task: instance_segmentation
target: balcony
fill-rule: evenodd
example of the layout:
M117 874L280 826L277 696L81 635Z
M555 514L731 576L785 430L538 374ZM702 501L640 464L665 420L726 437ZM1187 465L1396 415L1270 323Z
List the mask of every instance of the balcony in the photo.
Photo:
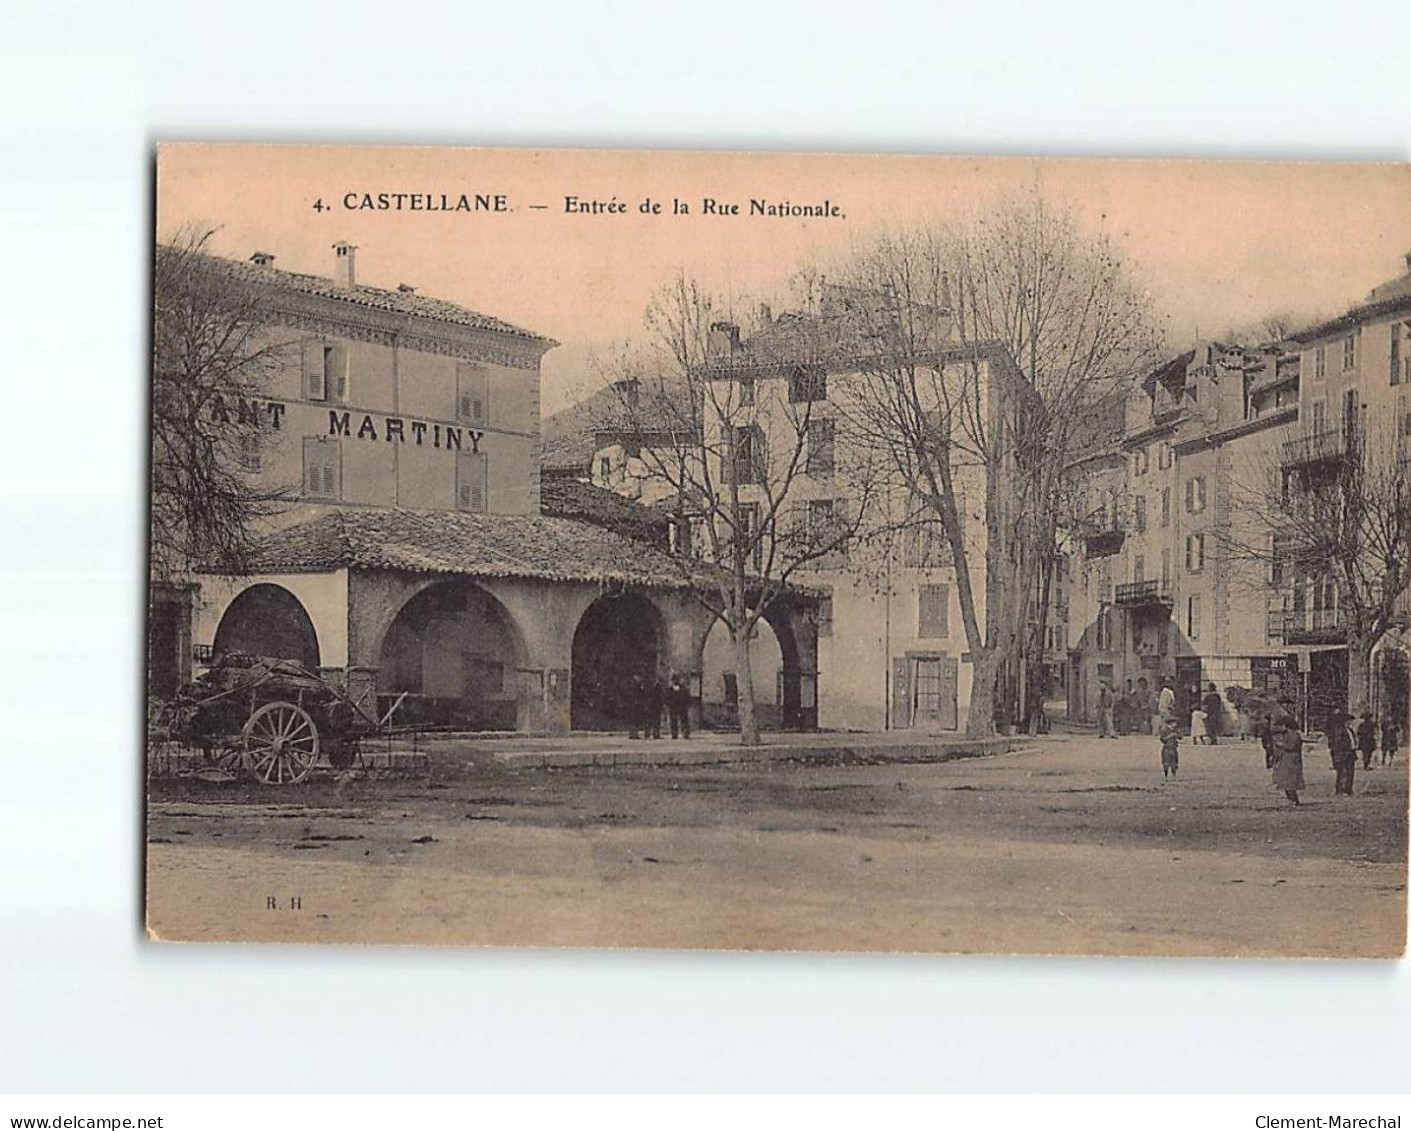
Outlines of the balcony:
M1099 558L1114 555L1120 551L1125 539L1125 532L1119 524L1088 524L1083 533L1086 552L1089 558Z
M1347 457L1351 452L1356 435L1341 429L1324 429L1316 431L1308 431L1282 444L1282 465L1287 468L1302 467L1339 461Z
M1278 614L1282 619L1282 639L1289 645L1341 643L1346 639L1339 608L1315 608L1310 609L1284 611ZM1276 614L1270 611L1271 622Z
M1116 606L1136 611L1148 611L1169 614L1173 605L1169 582L1155 579L1119 584L1116 588Z

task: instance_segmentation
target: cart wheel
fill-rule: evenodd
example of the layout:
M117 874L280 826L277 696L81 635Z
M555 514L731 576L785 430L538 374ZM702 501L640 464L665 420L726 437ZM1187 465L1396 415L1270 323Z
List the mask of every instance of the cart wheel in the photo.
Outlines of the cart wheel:
M304 780L313 768L319 753L319 738L317 728L309 714L295 704L287 702L270 702L256 709L243 728L242 737L245 768L259 781L265 784L293 784Z

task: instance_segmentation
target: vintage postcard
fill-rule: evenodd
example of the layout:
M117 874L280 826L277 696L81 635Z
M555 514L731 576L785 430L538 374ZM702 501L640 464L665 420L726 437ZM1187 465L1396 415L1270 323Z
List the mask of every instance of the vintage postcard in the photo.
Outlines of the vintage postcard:
M158 147L154 243L145 921L155 940L1200 956L1400 957L1406 943L1411 501L1411 165L173 144Z

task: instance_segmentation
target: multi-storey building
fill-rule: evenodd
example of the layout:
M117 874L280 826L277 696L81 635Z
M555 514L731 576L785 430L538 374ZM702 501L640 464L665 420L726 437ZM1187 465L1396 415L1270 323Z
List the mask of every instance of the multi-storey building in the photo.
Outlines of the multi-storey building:
M817 668L804 673L802 708L826 728L955 730L964 723L971 695L972 671L948 544L938 523L916 519L925 512L898 484L872 482L868 487L870 513L863 526L896 528L891 538L860 540L801 567L793 576L800 585L824 595L818 612ZM713 467L715 482L736 481L745 525L775 510L792 529L828 530L861 518L854 468L859 444L847 424L862 415L854 398L861 376L847 343L848 319L839 290L830 287L816 312L761 313L760 326L749 336L728 322L712 329L707 378L728 388L702 399L730 413L728 426L715 413L704 413L703 451L735 453L735 468ZM662 489L639 482L643 471L630 461L641 437L623 437L587 423L596 414L571 410L553 426L557 439L546 473L586 476L637 497L659 498ZM992 431L1031 391L1002 346L953 343L933 352L943 380L967 384ZM957 468L978 618L984 623L986 505L1006 506L1006 492L977 465ZM722 629L707 643L701 691L707 710L727 716L737 689L729 643ZM789 652L764 636L751 659L764 718L789 718L783 685L771 679ZM1066 676L1067 580L1053 587L1047 636L1058 643L1046 656L1058 676ZM802 454L782 508L771 508L769 496L780 488L769 471L792 463L802 435ZM721 426L736 428L733 444L724 443Z
M1118 695L1172 678L1183 717L1206 685L1264 688L1296 698L1317 717L1331 704L1346 702L1346 643L1339 617L1337 587L1328 577L1286 577L1272 550L1263 562L1237 551L1238 532L1264 525L1258 510L1269 475L1345 458L1355 437L1369 429L1411 436L1411 371L1407 367L1411 281L1411 273L1374 290L1365 303L1280 342L1249 349L1203 342L1146 375L1142 395L1130 401L1122 443L1088 456L1075 471L1085 491L1087 516L1072 607L1083 632L1074 648L1069 690L1070 713L1093 719L1098 686L1106 681ZM1383 688L1404 687L1404 653L1395 636L1387 644Z
M246 263L210 262L234 284L259 289L267 312L266 341L280 357L258 399L215 399L209 411L247 424L244 473L258 488L282 492L288 504L270 523L247 575L198 574L184 586L160 586L152 617L153 690L159 694L220 653L235 650L295 659L340 681L366 705L400 703L404 715L466 728L551 731L626 723L625 683L634 671L662 677L673 671L698 679L706 637L715 618L709 606L715 578L668 552L650 520L628 536L610 513L574 492L545 507L540 488L539 364L553 341L459 305L420 295L412 287L372 288L355 278L355 247L337 244L332 278L282 271L262 252ZM770 618L794 659L785 677L797 687L800 668L814 669L813 603L803 594L786 594Z

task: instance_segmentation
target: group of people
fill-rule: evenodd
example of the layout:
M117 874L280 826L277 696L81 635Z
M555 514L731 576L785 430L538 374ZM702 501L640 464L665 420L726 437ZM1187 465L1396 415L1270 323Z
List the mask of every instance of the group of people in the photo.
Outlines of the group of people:
M1363 711L1359 722L1353 715L1338 711L1325 717L1324 733L1335 777L1335 796L1352 796L1357 762L1360 754L1364 770L1370 770L1377 746L1378 726L1370 711ZM1304 741L1289 704L1282 702L1278 711L1268 713L1258 726L1256 732L1265 750L1266 765L1272 771L1275 784L1295 806L1300 804L1299 791L1306 788L1303 772L1302 749ZM1393 718L1385 718L1380 727L1382 766L1392 765L1400 738L1400 728Z
M666 683L653 674L636 671L629 677L626 700L630 739L661 738L661 722L664 709L668 718L671 738L691 738L690 712L691 696L689 688L681 675L674 672Z
M1168 720L1174 721L1176 712L1176 695L1170 679L1163 681L1161 691L1154 696L1145 677L1140 677L1134 686L1128 679L1125 693L1117 695L1109 683L1103 681L1098 694L1099 738L1115 738L1120 734L1132 733L1161 734L1162 725ZM1216 744L1221 734L1224 712L1222 699L1214 683L1210 683L1202 698L1195 687L1191 693L1200 698L1189 719L1191 739L1194 744Z

